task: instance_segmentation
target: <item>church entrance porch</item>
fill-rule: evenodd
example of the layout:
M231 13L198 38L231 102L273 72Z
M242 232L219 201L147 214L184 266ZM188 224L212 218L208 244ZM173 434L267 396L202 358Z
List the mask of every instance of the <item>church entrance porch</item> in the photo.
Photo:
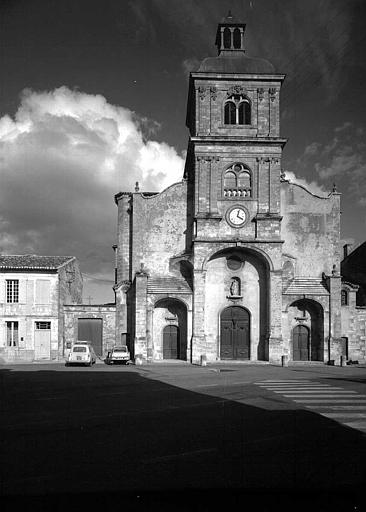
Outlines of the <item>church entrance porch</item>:
M238 306L233 306L225 309L221 314L220 337L221 342L220 351L220 357L222 360L239 359L250 359L250 316L247 310Z
M153 312L152 337L153 347L153 361L170 360L187 360L187 308L185 304L179 300L171 298L160 299L155 305Z
M292 325L292 334L291 338L292 348L292 361L324 361L324 311L322 305L313 299L301 299L292 303L288 309L289 319Z

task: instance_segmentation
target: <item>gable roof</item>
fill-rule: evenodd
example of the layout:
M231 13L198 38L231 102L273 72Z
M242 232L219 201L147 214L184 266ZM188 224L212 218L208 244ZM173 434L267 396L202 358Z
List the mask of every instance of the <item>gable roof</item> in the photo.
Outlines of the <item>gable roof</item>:
M0 255L0 269L15 270L56 270L58 269L71 260L76 258L72 256L47 256L31 254L26 255Z
M307 277L295 277L290 283L287 289L282 294L289 295L329 295L329 291L325 287L321 278Z

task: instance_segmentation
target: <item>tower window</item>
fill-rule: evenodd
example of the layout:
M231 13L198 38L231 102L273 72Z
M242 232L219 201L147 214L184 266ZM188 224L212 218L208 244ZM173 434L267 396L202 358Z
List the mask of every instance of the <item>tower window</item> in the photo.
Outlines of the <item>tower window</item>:
M240 49L241 47L241 34L239 29L237 28L234 29L233 38L233 43L234 49Z
M348 304L348 292L346 290L342 290L341 293L341 305L343 306L347 306Z
M248 99L240 95L233 95L226 101L224 109L224 123L231 125L251 125L251 108L250 103Z
M237 110L236 105L234 102L228 101L225 105L225 124L236 124L236 114Z
M229 28L225 28L224 33L224 48L226 49L230 49L231 47L231 32Z
M242 164L236 163L226 170L224 175L223 192L224 197L252 197L252 178L250 170Z

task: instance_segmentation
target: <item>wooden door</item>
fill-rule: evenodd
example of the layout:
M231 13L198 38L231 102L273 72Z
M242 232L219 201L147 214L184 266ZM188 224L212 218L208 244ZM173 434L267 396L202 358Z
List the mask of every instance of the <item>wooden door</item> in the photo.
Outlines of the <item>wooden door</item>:
M220 347L220 355L221 359L249 359L250 355L250 319L249 312L243 308L236 306L232 306L224 310L221 316L220 338L221 342Z
M50 359L51 330L45 329L40 330L36 329L35 332L35 345L34 343L35 351L35 360L46 359Z
M83 341L89 341L93 347L96 355L101 356L102 354L102 335L103 319L88 318L86 319L78 319L78 340Z
M163 331L163 359L179 359L180 355L180 351L179 328L174 325L166 325Z
M309 351L310 347L310 342L309 329L305 326L299 325L294 328L293 333L293 360L306 361L310 359L309 357L310 353Z

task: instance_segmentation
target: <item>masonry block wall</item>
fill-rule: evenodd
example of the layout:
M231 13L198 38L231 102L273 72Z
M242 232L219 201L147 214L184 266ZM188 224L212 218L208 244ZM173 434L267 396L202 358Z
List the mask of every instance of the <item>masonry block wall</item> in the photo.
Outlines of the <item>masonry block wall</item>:
M327 197L320 197L313 194L301 186L284 180L281 184L281 213L283 217L281 229L284 241L283 252L289 255L294 259L295 269L295 276L317 276L321 277L322 273L331 274L334 264L339 272L341 258L340 235L340 194L332 193Z
M171 186L159 194L148 196L138 193L133 195L133 217L132 228L133 248L131 256L131 266L132 276L141 269L141 262L149 273L157 275L176 274L176 270L171 267L171 258L185 252L186 244L185 232L187 228L187 183L183 181Z
M77 304L73 305L64 305L64 334L63 357L67 357L70 345L78 340L78 319L97 319L102 321L102 349L103 357L105 357L107 353L115 344L115 317L116 309L114 305L94 305Z

